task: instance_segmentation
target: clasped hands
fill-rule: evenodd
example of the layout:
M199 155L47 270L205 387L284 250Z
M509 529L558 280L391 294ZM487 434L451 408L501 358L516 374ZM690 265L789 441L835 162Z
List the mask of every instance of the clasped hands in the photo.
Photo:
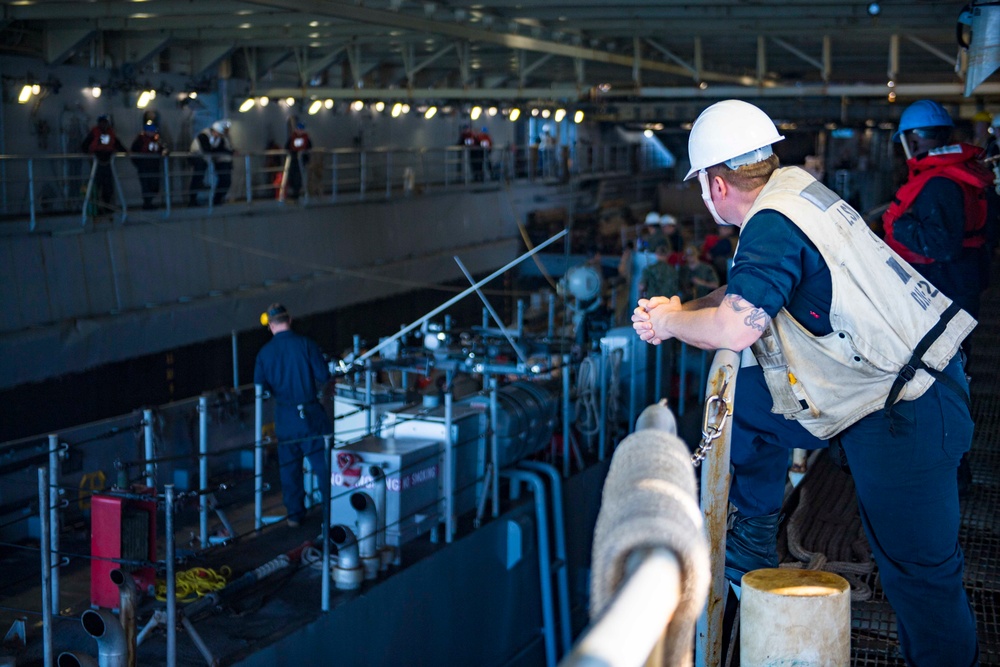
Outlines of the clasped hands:
M668 325L671 314L682 311L682 304L680 298L676 296L670 298L659 296L648 299L639 299L638 304L632 315L633 328L639 337L645 342L656 345L673 337L669 332Z

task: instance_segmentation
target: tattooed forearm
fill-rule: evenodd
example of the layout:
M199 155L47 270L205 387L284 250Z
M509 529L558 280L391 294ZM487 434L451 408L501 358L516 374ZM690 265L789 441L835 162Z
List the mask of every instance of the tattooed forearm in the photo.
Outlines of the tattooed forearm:
M763 309L754 306L744 299L742 296L734 294L727 294L723 300L723 304L731 308L734 312L744 314L745 312L744 323L747 327L763 332L770 322L770 318Z

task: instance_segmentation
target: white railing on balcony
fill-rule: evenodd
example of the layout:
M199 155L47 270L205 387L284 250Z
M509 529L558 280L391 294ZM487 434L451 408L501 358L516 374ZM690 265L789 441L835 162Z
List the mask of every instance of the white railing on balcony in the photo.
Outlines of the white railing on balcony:
M577 177L625 175L662 168L639 144L575 145L540 150L538 146L510 146L488 150L458 146L412 149L314 149L307 155L292 156L281 150L241 153L231 157L231 184L226 192L220 191L217 165L208 162L203 188L191 187L200 156L182 151L160 156L120 153L113 156L104 176L93 155L69 154L29 156L0 155L0 221L29 221L31 231L40 217L78 215L83 226L104 214L121 223L138 208L154 209L167 218L175 208L193 206L211 207L224 203L298 199L305 203L348 201L405 196L418 192L524 180L558 182ZM112 181L111 191L101 187L103 178ZM139 171L144 163L156 166Z

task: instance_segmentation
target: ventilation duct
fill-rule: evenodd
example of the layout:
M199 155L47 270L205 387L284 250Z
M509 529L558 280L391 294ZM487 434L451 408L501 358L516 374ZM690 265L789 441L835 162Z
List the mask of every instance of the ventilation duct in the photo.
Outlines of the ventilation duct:
M957 24L959 44L968 50L968 63L964 96L971 96L976 88L1000 67L1000 1L972 2L963 9ZM963 26L969 26L969 38L965 38Z

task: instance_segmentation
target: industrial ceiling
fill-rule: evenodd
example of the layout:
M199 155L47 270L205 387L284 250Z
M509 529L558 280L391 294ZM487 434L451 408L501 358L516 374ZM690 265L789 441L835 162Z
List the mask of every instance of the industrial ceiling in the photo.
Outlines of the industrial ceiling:
M864 98L870 101L928 96L951 101L1000 100L996 75L966 91L968 53L959 46L955 31L963 3L920 0L889 0L879 3L819 0L714 0L701 2L673 0L255 0L1 0L0 53L35 56L50 64L86 64L134 80L149 80L164 72L186 74L194 85L223 75L247 82L247 94L276 97L309 95L346 99L544 100L599 103L610 100L677 102L736 96L815 100L816 104Z

